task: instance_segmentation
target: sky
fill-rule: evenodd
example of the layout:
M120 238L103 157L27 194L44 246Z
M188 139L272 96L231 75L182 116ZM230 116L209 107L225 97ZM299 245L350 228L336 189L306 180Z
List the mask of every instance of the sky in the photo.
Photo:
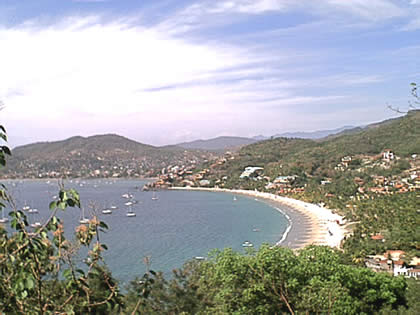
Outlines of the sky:
M420 0L154 0L0 0L0 99L3 105L0 115L0 123L6 127L11 147L33 142L62 140L75 135L86 136L111 133L119 134L140 142L159 146L198 139L206 139L224 135L250 137L262 134L268 136L283 132L333 129L346 125L358 126L394 117L398 114L389 109L389 105L406 110L411 99L410 82L420 82Z

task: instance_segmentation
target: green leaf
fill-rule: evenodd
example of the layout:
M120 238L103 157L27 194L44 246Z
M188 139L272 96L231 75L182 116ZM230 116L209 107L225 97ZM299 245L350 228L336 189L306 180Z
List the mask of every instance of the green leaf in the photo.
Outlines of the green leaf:
M30 277L29 276L26 280L25 286L27 287L25 288L32 289L33 289L35 284L34 283L33 279Z
M6 146L1 146L1 148L5 154L10 155L11 155L11 153L10 149Z
M101 228L108 229L108 228L107 224L102 221L101 221L99 225Z
M71 270L69 269L67 269L63 271L63 277L67 278L65 279L70 279L71 277Z
M52 201L49 205L49 209L52 210L54 210L57 206L57 202L56 201Z

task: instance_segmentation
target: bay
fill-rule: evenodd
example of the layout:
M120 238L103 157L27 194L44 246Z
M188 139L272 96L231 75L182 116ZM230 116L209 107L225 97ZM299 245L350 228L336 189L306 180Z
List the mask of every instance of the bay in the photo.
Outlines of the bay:
M169 277L172 269L181 267L184 262L197 256L206 257L212 249L232 248L238 251L245 251L241 244L245 241L251 241L256 249L263 243L275 244L281 238L287 227L288 222L284 215L266 203L247 196L236 196L236 201L230 193L195 191L180 191L166 190L155 192L145 192L140 189L148 181L140 180L117 180L102 179L98 180L68 180L64 182L65 188L76 188L80 194L86 216L96 215L110 227L106 234L100 234L101 240L110 249L104 253L105 261L115 277L124 284L145 272L146 267L142 260L149 255L151 262L151 268L156 271L162 271ZM3 181L15 199L19 209L26 205L39 210L39 214L28 214L30 222L46 220L51 212L47 206L59 192L58 181L50 180ZM58 214L66 228L66 235L71 238L79 222L81 211L77 208L70 208ZM124 205L129 200L121 196L129 193L137 203L131 206L137 217L126 217L128 207ZM102 214L101 210L113 206L118 208L108 215Z

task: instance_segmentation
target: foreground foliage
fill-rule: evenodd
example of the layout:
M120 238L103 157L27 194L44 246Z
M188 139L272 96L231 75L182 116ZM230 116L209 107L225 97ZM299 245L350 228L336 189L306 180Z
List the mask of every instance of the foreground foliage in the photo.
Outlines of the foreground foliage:
M228 249L214 252L210 260L201 262L193 261L186 264L182 270L175 271L172 281L166 281L161 275L157 275L147 302L140 309L142 314L281 314L285 313L352 314L371 314L384 310L391 311L406 306L406 282L404 278L394 277L384 273L376 273L367 269L347 265L341 253L326 247L312 246L306 248L297 254L288 249L265 245L255 253L244 255ZM127 305L133 304L140 284L135 281L131 283L127 297Z
M7 207L11 209L9 226L0 226L0 313L13 314L277 314L288 313L293 314L314 313L345 314L402 313L415 314L419 309L417 298L418 282L408 281L408 287L405 278L391 276L384 273L375 273L367 269L350 265L345 255L326 247L310 246L297 253L285 248L263 246L260 250L243 255L229 249L214 252L208 261L190 261L181 270L175 270L172 279L168 280L160 273L149 271L142 277L132 280L125 296L121 294L119 286L102 260L102 252L108 248L100 242L99 234L107 228L106 224L94 218L86 225L80 225L76 230L74 242L67 240L64 235L64 227L56 214L69 208L82 206L77 191L60 188L59 199L50 203L51 217L40 227L31 227L24 212L18 210L6 187L2 185L0 189L0 211ZM7 146L0 146L0 167L6 164L5 156L11 154ZM81 248L86 253L82 263L75 258ZM7 141L6 130L0 125L0 138ZM353 215L363 215L356 211Z

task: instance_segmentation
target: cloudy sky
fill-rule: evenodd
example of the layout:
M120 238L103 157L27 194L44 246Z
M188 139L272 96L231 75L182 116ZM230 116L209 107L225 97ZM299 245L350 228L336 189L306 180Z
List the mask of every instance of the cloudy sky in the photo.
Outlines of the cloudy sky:
M154 0L0 0L0 98L5 107L0 111L1 123L7 127L11 146L38 141L65 139L70 136L115 133L149 144L160 145L223 135L251 136L272 134L289 131L306 131L335 128L345 125L359 125L394 117L395 113L386 108L391 104L405 109L410 98L410 82L420 82L420 0Z

